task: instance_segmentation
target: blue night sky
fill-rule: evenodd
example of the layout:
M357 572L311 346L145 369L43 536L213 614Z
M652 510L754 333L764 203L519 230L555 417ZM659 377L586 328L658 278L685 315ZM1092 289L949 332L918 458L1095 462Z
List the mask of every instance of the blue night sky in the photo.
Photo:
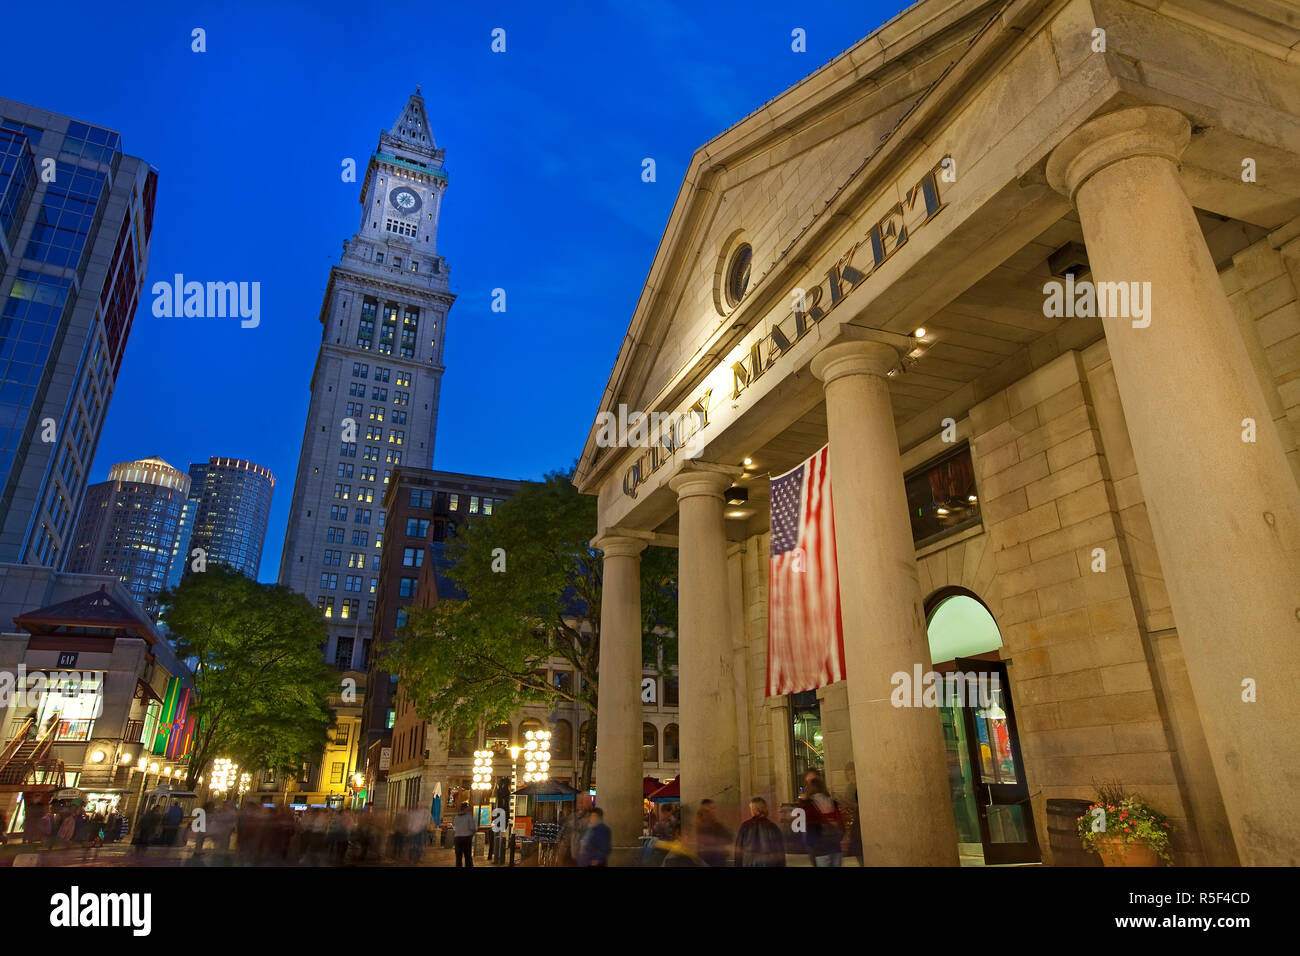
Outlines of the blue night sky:
M450 180L437 239L458 298L449 316L435 468L525 479L568 466L579 454L693 150L896 15L902 1L778 3L440 4L300 3L71 3L16 3L6 9L0 94L121 131L124 150L155 165L160 177L149 274L90 479L101 482L114 462L157 454L181 469L215 454L249 459L271 468L277 480L260 577L272 581L278 567L320 333L318 314L329 269L358 225L359 184L341 181L341 161L354 157L360 170L419 82ZM154 318L150 286L177 273L198 281L260 281L262 324L241 330L238 319ZM207 53L191 53L191 29L206 29ZM491 30L507 30L507 53L491 53ZM507 290L507 312L489 310L494 287ZM791 52L791 30L807 31L807 53ZM657 161L657 183L640 180L644 157Z

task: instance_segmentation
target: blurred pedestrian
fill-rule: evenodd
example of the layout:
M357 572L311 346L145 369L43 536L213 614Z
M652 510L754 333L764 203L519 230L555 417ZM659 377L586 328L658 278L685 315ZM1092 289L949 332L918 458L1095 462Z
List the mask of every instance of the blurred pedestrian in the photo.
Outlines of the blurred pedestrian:
M608 860L612 847L612 835L610 829L603 821L603 810L593 806L588 814L588 824L580 836L577 858L578 866L583 867L604 867L608 865Z
M785 867L786 863L783 835L779 827L768 818L768 808L765 799L757 795L750 800L750 818L743 822L738 829L735 843L734 864L738 867Z
M163 845L170 846L176 844L179 828L185 815L179 801L174 798L163 819Z
M577 818L573 811L565 810L561 817L557 840L555 866L571 867L576 865Z
M459 813L454 817L452 826L455 852L455 867L461 867L464 859L463 865L468 868L473 868L473 843L475 834L477 830L477 824L468 802L462 802Z
M839 867L842 862L842 845L844 830L841 812L837 803L831 798L821 777L813 774L805 785L803 797L799 802L799 809L803 811L805 844L813 867Z
M846 773L849 790L849 803L846 810L850 820L846 852L857 859L860 866L864 865L861 825L861 810L859 805L855 763L850 761L846 766Z
M732 843L732 834L717 818L715 805L711 799L701 800L695 823L697 855L709 866L727 866L729 853Z

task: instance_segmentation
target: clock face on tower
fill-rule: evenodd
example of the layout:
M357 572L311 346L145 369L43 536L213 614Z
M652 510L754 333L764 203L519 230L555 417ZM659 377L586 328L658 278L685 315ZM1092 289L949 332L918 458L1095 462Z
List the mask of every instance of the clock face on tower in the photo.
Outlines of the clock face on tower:
M408 215L417 213L423 203L417 193L406 187L396 187L389 194L389 201L393 207Z

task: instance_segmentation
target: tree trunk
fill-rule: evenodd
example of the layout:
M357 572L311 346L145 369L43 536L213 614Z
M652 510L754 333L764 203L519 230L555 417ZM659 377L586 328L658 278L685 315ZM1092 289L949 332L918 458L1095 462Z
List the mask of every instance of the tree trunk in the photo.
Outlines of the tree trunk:
M596 728L596 719L594 715L587 723L587 727L581 747L584 754L578 782L578 790L582 792L588 791L591 785L595 754Z

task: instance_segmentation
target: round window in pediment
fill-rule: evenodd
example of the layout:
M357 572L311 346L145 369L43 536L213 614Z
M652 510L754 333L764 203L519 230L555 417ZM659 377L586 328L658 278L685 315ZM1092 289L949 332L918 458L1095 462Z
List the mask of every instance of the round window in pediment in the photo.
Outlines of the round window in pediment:
M734 308L742 299L749 285L752 260L752 247L746 243L742 243L735 248L726 268L724 290L728 305Z

